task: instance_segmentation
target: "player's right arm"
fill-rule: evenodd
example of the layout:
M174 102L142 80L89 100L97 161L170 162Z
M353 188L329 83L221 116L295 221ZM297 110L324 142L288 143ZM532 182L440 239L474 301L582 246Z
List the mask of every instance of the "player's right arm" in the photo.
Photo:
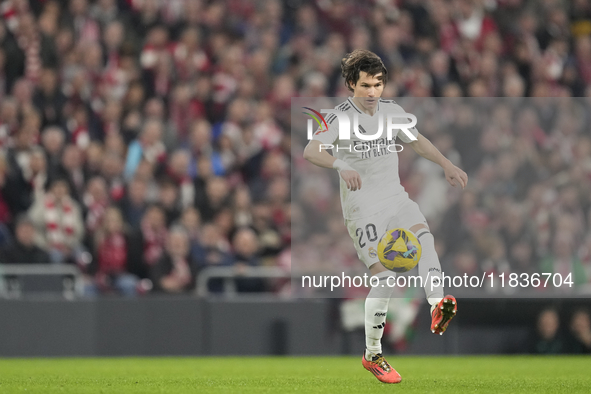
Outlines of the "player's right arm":
M342 160L336 158L326 151L325 145L331 144L330 143L317 139L311 139L304 150L304 158L313 164L321 167L337 169L341 177L346 184L348 189L352 191L355 191L361 188L361 179L360 174Z
M304 158L313 164L325 168L334 168L333 165L337 159L325 150L324 146L327 145L320 141L315 139L311 139L304 150Z

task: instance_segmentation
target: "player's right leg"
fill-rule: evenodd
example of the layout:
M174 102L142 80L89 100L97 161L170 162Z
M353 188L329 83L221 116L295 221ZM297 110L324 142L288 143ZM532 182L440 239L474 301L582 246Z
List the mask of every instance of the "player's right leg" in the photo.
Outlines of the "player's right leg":
M381 212L369 217L353 221L347 220L346 224L360 259L368 268L371 274L379 279L377 286L372 286L366 299L365 306L365 321L366 349L362 359L362 364L368 371L372 372L377 379L385 383L397 383L401 380L400 376L383 357L381 341L384 330L389 301L395 288L388 285L388 278L396 276L393 272L388 270L380 264L377 255L377 247L379 240L379 234L385 233L385 215Z
M371 354L369 361L365 354L362 358L362 363L365 369L373 373L376 378L380 381L384 383L397 383L401 382L401 377L395 369L391 367L389 363L385 359L381 353L379 354Z
M382 353L382 348L381 341L385 325L389 301L395 288L388 286L387 282L389 277L394 277L394 273L386 269L379 263L375 263L370 268L370 273L379 279L377 286L372 287L366 299L365 308L365 321L366 349L362 359L362 363L365 369L373 373L376 378L384 383L400 383L401 377L398 373L385 359Z

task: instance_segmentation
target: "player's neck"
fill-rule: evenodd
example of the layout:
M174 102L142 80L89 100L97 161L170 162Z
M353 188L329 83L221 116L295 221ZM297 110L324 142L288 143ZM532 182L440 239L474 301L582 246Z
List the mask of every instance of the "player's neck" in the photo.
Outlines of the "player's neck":
M365 107L362 103L364 101L359 99L361 98L353 96L351 99L357 108L364 113L368 115L372 116L377 112L378 108L377 106L373 109ZM375 99L379 100L379 97Z

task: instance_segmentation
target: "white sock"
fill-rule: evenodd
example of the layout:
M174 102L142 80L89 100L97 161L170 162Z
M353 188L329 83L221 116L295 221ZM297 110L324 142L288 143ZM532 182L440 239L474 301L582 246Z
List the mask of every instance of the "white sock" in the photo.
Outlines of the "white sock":
M371 353L376 354L382 353L381 341L385 324L389 300L395 288L386 285L387 278L396 275L392 272L386 271L380 273L374 276L379 277L379 283L377 287L372 287L366 299L365 308L365 324L366 346L366 359L371 360Z
M367 349L365 351L365 359L368 361L372 361L373 357L374 356L378 354L372 352Z
M429 304L432 306L436 306L443 298L444 297L431 297L427 299Z
M422 251L421 258L418 265L419 273L423 280L426 297L431 305L433 305L432 301L437 300L437 304L443 297L443 291L441 270L441 266L435 249L434 238L432 234L426 229L422 228L416 234L422 246Z

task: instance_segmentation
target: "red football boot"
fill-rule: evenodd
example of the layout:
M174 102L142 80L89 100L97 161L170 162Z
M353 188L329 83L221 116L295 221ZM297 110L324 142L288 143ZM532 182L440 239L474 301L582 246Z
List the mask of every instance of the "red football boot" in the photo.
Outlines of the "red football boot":
M373 373L376 378L380 381L384 383L398 383L401 381L401 377L395 369L393 369L385 359L381 353L373 356L371 361L366 360L365 355L362 358L362 363L365 369Z
M457 303L455 298L451 295L446 295L436 306L432 311L432 320L431 329L432 333L437 333L441 335L445 332L450 321L456 315L457 311Z

